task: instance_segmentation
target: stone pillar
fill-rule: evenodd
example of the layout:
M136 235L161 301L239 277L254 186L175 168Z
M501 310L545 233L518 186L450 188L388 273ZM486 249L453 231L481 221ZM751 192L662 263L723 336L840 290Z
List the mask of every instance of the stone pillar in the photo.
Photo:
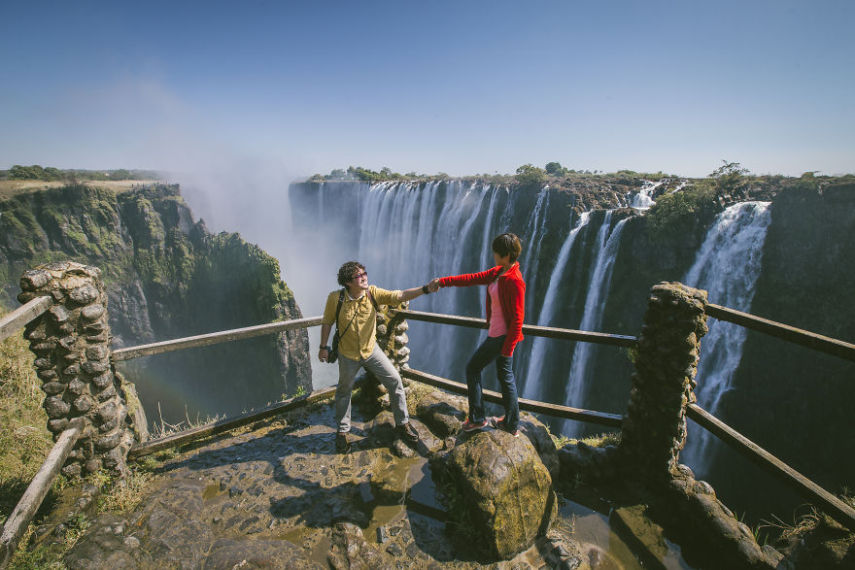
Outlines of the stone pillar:
M649 480L665 481L677 467L679 454L685 443L686 433L686 406L694 400L695 377L700 347L700 339L707 331L705 309L707 292L676 283L662 282L652 288L641 334L639 340L629 404L624 420L618 455L622 467Z
M124 386L114 372L110 357L111 335L107 319L107 297L97 268L73 262L50 263L25 272L21 279L22 293L17 297L23 304L38 296L50 295L55 305L42 316L27 325L25 334L36 357L37 376L43 381L42 388L47 396L43 404L48 416L48 429L57 437L73 418L84 417L84 429L63 470L64 475L75 477L96 471L103 467L123 474L126 470L126 456L134 440L133 421L143 417L140 408L129 417L125 389L132 390L132 385ZM132 400L138 403L134 392Z
M387 311L378 312L377 329L377 340L384 352L399 371L408 367L410 350L408 346L408 338L407 334L408 324L402 315L390 316ZM409 303L404 302L393 308L407 310Z

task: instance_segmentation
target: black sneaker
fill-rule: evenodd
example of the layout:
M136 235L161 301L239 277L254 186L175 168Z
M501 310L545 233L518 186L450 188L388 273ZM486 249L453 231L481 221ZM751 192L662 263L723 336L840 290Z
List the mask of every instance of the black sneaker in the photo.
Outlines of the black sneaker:
M350 448L350 443L348 440L347 434L344 432L337 432L335 440L335 444L336 452L340 454L344 454L348 452Z
M397 427L397 431L400 438L405 442L409 444L415 444L420 441L420 437L418 433L415 429L410 422L409 422Z

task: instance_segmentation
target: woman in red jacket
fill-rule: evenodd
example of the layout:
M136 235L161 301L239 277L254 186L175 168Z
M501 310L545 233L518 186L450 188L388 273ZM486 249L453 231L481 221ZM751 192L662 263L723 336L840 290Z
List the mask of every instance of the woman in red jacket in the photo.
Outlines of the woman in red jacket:
M498 427L518 437L519 409L517 392L513 370L513 352L516 345L523 338L522 331L524 311L525 285L517 261L522 249L520 240L514 233L504 233L493 239L492 248L496 266L491 269L478 273L445 277L437 280L440 287L457 286L487 285L486 306L488 329L488 337L477 349L466 366L466 377L468 386L469 416L463 427L463 431L472 431L484 428L487 424L482 397L481 372L491 361L496 361L497 375L502 388L505 417L493 419Z

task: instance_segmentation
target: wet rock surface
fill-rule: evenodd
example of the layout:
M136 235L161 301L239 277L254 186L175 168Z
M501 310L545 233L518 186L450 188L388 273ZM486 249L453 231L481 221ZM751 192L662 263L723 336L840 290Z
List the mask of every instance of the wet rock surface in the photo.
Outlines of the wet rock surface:
M125 515L105 514L98 516L65 559L69 568L459 568L585 568L577 554L585 550L576 544L569 529L559 529L537 539L534 545L506 561L488 564L471 548L464 548L446 531L447 508L438 501L428 457L448 451L459 440L438 438L417 418L411 419L424 440L406 458L396 456L394 433L387 410L373 417L355 408L350 451L346 454L335 453L333 410L328 403L295 412L243 433L233 433L188 449L162 465L139 508Z
M488 558L496 560L506 559L531 546L537 536L547 530L555 504L551 477L530 441L523 437L515 437L501 430L487 430L475 433L456 446L443 462L455 492L459 494L468 516L466 524L477 538L476 542Z

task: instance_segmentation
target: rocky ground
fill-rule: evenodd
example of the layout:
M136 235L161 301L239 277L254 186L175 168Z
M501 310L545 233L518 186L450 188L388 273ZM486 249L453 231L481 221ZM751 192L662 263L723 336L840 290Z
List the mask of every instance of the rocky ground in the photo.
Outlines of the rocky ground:
M574 541L572 523L558 517L548 534L511 560L484 565L472 547L446 531L447 508L438 501L428 458L466 436L457 435L439 439L419 419L412 419L423 439L414 451L395 438L391 413L355 408L352 448L345 454L335 453L332 405L327 403L286 415L270 423L187 448L161 466L141 505L132 514L101 514L65 558L68 568L337 568L623 568L596 546Z

